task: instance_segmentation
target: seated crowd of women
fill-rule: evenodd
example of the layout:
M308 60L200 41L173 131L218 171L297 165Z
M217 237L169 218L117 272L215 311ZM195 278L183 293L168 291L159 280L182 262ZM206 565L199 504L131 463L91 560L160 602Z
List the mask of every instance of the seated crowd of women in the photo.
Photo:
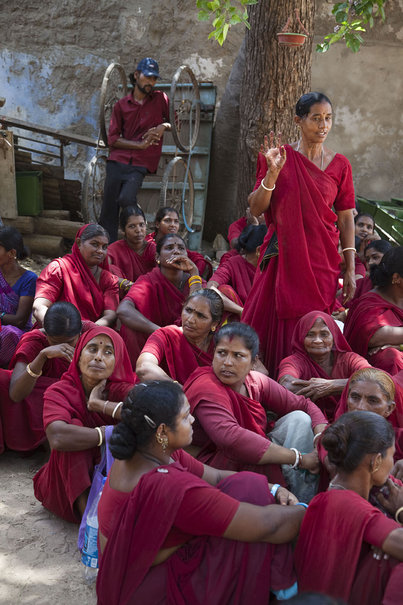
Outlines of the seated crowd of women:
M154 233L147 237L144 213L136 205L121 212L122 239L109 246L109 234L96 223L80 228L70 254L52 261L37 277L17 264L25 252L20 234L11 228L0 228L0 279L4 280L1 313L0 450L32 451L47 440L50 446L50 458L34 477L34 495L50 511L68 521L79 523L87 505L93 473L106 445L115 459L105 485L99 507L100 568L97 583L98 603L108 605L128 603L266 603L292 598L298 590L319 592L352 604L399 604L403 585L403 368L403 249L374 238L374 224L364 215L357 215L357 250L368 271L361 278L356 260L356 275L360 290L342 310L335 300L335 316L314 309L300 316L275 373L269 378L256 330L242 320L242 310L252 290L267 227L248 223L231 238L233 247L213 275L209 261L186 249L175 209L163 208L156 216ZM116 425L107 445L106 426Z

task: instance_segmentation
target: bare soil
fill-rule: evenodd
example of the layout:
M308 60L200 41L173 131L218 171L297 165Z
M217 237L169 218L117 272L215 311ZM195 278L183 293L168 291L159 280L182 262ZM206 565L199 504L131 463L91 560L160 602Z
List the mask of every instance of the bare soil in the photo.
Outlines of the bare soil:
M1 455L0 460L0 605L96 605L95 587L86 585L82 577L80 554L77 548L77 540L78 526L61 520L49 512L36 500L33 490L32 477L46 461L48 455L43 449L28 457L9 451Z

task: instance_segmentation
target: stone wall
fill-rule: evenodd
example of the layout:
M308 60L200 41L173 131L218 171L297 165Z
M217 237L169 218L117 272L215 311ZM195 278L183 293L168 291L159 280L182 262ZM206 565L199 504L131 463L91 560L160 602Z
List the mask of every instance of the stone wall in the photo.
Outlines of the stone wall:
M212 81L217 85L220 102L243 38L242 28L233 30L223 48L207 40L210 24L198 22L195 0L137 0L133 2L118 0L61 0L57 3L40 0L12 0L2 7L3 34L0 39L0 95L8 99L1 113L36 123L96 137L99 93L104 69L113 60L118 60L129 73L142 56L154 56L159 62L163 81L169 82L179 64L189 63L199 79ZM387 23L374 28L366 40L365 47L356 55L339 43L324 55L313 53L312 88L326 92L334 102L335 124L329 139L329 146L348 156L352 163L357 193L378 199L403 196L402 175L402 145L403 125L401 101L403 95L401 69L403 62L403 0L390 0L387 4ZM229 104L231 118L225 117L227 132L231 133L230 148L225 149L225 128L219 135L219 154L226 154L230 164L238 125L236 88L239 78L236 73L226 94ZM86 164L93 152L81 146L70 146L66 150L68 174L71 178L81 178ZM334 25L329 17L332 4L325 0L317 0L316 41ZM215 186L218 180L230 197L236 174L229 169L224 178L220 171L214 177L208 192L211 200L223 194Z

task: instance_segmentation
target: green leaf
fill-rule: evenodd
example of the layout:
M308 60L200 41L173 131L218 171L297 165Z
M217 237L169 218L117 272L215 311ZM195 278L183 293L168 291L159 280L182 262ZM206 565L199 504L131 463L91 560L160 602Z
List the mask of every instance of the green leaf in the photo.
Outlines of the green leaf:
M213 0L207 3L208 8L212 11L216 11L219 7L220 9L220 0Z
M233 15L230 20L230 24L233 25L237 24L242 22L242 18L237 14L235 15Z
M208 21L210 18L210 14L207 12L203 10L200 10L198 14L198 20L201 21Z
M321 43L316 45L316 51L320 53L324 53L327 52L330 46L328 43Z

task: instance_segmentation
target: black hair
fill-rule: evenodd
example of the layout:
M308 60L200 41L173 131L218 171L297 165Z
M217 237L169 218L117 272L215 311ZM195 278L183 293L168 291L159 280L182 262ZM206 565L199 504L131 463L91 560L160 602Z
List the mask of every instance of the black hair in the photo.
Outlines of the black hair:
M108 231L100 225L96 223L90 223L83 231L80 236L80 242L84 242L98 236L106 237L109 243L110 237Z
M250 252L255 251L257 247L262 244L267 231L266 225L263 224L259 225L249 225L245 227L240 235L237 243L236 248L239 252L243 251Z
M179 214L178 210L173 207L166 206L164 207L159 208L155 216L154 223L154 227L156 232L158 232L158 228L156 224L161 222L164 217L169 213L173 212L177 215L179 220Z
M127 206L123 208L120 213L119 222L120 227L122 231L124 231L128 221L131 216L141 216L146 223L146 219L144 213L140 207L137 205L135 206Z
M375 227L375 221L374 216L369 213L363 213L365 212L357 214L354 218L354 222L355 224L357 223L359 218L363 217L367 217L371 219L374 225L374 229Z
M378 265L373 265L370 270L370 278L374 286L382 288L391 285L393 273L397 273L403 278L403 246L393 247L385 253L381 261Z
M27 257L28 253L27 249L24 245L23 239L21 234L16 228L9 226L4 226L0 228L0 245L4 247L7 252L14 249L16 250L16 257L19 261Z
M364 254L368 249L373 248L379 252L383 253L384 254L393 247L389 241L380 239L381 240L376 240L370 241L366 247L365 246Z
M174 238L179 238L183 243L186 247L186 244L182 237L177 233L169 233L165 235L156 243L156 251L159 255L160 253L162 248L165 243L170 239Z
M231 340L235 337L241 338L245 346L251 353L252 360L256 357L259 351L259 338L255 330L247 324L239 322L232 322L225 325L216 333L214 338L215 346L218 346L219 342L224 338L228 338Z
M82 327L81 315L76 307L71 303L64 301L60 301L54 303L45 313L43 324L44 329L47 335L55 337L62 336L69 337L73 337L81 333Z
M169 380L144 382L135 385L128 394L121 411L121 421L114 427L109 444L110 451L114 457L120 460L130 459L139 448L147 446L155 437L158 427L163 423L173 430L175 429L177 418L184 402L184 394L180 385Z
M210 311L212 318L213 322L220 322L221 320L224 309L224 305L222 300L220 296L214 290L205 288L206 289L199 289L191 293L186 300L183 307L192 299L196 297L202 297L206 299L209 305Z
M325 430L321 441L328 454L329 461L338 468L347 472L351 472L355 470L367 454L375 454L380 453L383 458L388 448L394 444L395 434L392 425L383 417L372 412L364 411L353 411L344 414Z
M317 103L328 102L332 108L332 104L330 100L325 94L318 92L311 92L305 94L301 96L296 105L296 110L295 108L296 115L302 118L308 115L312 106Z

